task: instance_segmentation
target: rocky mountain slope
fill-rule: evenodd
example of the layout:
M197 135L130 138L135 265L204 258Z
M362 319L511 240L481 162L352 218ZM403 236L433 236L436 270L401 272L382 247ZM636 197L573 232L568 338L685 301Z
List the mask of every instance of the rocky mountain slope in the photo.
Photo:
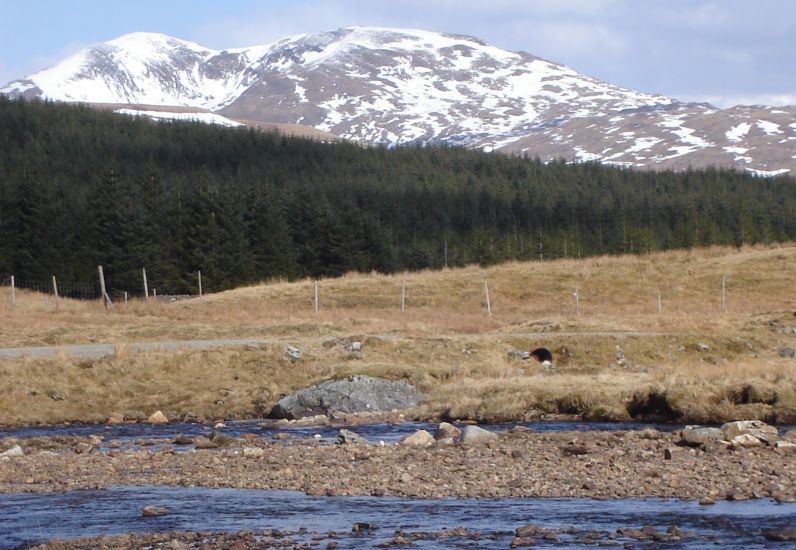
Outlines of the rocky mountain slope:
M4 86L0 93L78 102L158 106L159 116L171 106L181 108L179 116L232 124L238 121L309 126L351 140L384 145L444 143L526 154L544 159L591 160L641 167L733 166L763 174L796 173L796 107L738 107L724 111L706 104L683 103L667 97L629 90L580 74L568 67L524 53L501 50L473 38L415 30L371 28L347 28L329 32L289 37L268 45L219 51L160 34L134 33L86 49L54 66Z

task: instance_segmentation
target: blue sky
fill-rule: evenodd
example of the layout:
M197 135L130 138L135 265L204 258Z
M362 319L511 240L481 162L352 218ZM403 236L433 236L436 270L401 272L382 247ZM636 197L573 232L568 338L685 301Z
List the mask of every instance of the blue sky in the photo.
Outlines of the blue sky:
M359 25L409 27L471 35L502 48L524 51L571 66L586 74L637 90L659 93L685 100L710 101L722 107L740 103L796 104L796 1L786 0L477 0L259 0L139 0L132 2L85 0L0 0L0 85L51 65L80 48L134 31L160 32L219 49L263 44L291 34Z

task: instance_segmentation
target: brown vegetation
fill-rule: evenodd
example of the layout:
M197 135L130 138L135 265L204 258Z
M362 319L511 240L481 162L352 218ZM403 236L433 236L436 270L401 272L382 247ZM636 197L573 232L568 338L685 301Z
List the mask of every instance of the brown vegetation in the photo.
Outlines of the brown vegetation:
M0 423L58 422L68 420L102 420L115 411L140 419L159 408L176 417L190 412L208 418L251 417L265 412L280 395L325 378L357 372L411 380L427 395L417 415L502 420L529 418L552 412L580 414L589 419L656 419L705 421L755 417L776 422L796 421L796 362L778 356L779 349L796 346L796 294L796 247L719 248L629 256L523 263L395 275L355 274L320 282L320 311L313 312L313 282L274 282L172 303L136 300L106 312L99 303L59 300L17 290L17 308L10 308L9 288L0 288L0 347L100 342L116 343L116 355L92 362L61 355L42 360L22 359L0 361ZM161 353L132 353L124 343L143 341L248 337L269 340L259 347ZM543 345L556 355L556 368L551 372L532 360L511 359L507 353L513 349L530 350ZM292 364L283 353L287 343L304 349L304 360ZM726 313L720 313L719 291L722 274L727 280ZM362 353L349 353L344 344L351 339L363 341ZM484 308L484 281L489 285L492 316ZM406 287L406 311L400 312L401 283ZM580 316L576 316L574 289L580 292Z

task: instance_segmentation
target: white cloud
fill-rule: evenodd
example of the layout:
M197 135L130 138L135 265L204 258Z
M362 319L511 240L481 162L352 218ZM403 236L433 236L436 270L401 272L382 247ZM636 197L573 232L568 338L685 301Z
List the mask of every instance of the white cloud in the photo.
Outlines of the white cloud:
M692 95L684 94L678 97L680 99L684 101L697 102L706 102L723 109L732 107L738 105L759 105L782 106L796 106L796 93L789 94L786 93L782 94L740 94L718 95Z

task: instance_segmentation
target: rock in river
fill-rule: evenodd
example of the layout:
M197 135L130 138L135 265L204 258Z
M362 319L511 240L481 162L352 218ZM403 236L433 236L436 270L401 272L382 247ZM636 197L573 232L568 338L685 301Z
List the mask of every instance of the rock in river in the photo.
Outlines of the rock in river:
M462 431L456 442L464 446L473 445L485 444L498 439L498 435L473 425L467 425Z
M367 439L349 430L345 429L341 429L338 434L337 438L339 444L348 444L369 445L370 443Z
M327 416L334 412L354 413L359 412L382 412L412 408L418 404L420 396L412 385L404 381L393 381L362 375L355 375L347 378L328 380L304 389L280 399L270 412L270 417L277 418L295 419L322 414Z

